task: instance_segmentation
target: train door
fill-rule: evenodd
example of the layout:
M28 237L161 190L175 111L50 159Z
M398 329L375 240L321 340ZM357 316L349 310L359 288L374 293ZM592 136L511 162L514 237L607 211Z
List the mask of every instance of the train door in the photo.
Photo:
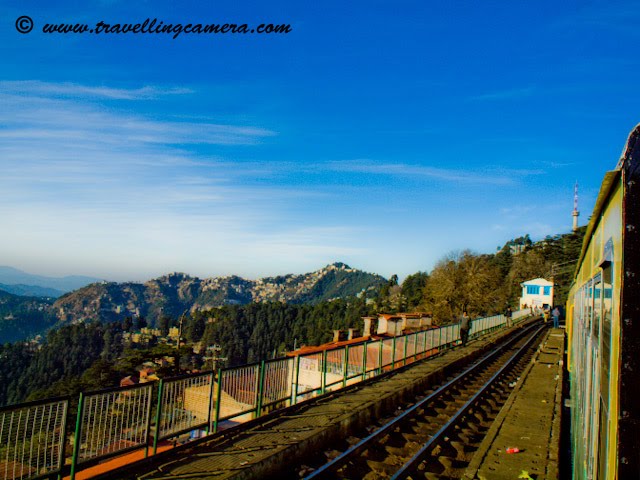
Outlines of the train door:
M586 372L590 372L591 382L590 388L587 389L588 401L588 407L585 411L588 416L587 420L588 424L587 447L587 478L591 479L596 478L598 462L598 453L600 413L600 370L600 338L602 298L602 279L599 273L594 279L592 285L592 294L591 327L588 332L590 337L590 349L588 350L590 357L590 369Z
M582 463L583 455L581 451L582 440L581 435L583 431L583 420L579 412L583 411L582 380L582 375L573 374L570 381L571 397L574 402L571 415L572 447L573 457L572 462L574 466L573 471L573 480L578 480L582 478ZM585 344L582 337L584 329L584 300L585 288L583 285L576 293L575 297L574 324L572 328L572 363L571 367L574 373L584 371L582 352Z
M593 306L593 281L589 281L584 287L583 302L583 319L580 338L580 372L584 372L580 377L578 388L579 393L577 426L576 433L580 432L580 436L576 446L576 461L574 478L592 480L592 461L590 457L590 443L592 423L591 421L592 401L593 363L591 330Z
M607 479L609 441L610 389L611 336L613 301L613 277L611 257L612 257L610 240L605 248L605 261L602 266L602 307L600 337L600 402L600 412L599 421L600 429L597 448L598 462L597 479Z
M574 424L572 428L575 433L574 450L574 479L579 480L586 479L587 461L587 453L588 421L583 412L587 411L588 396L586 393L591 381L591 376L584 374L574 375L576 396L575 394L576 403L574 410ZM589 372L589 366L590 356L585 353L589 350L590 337L588 333L590 326L591 296L591 283L589 282L580 289L579 293L580 305L577 335L575 335L576 343L575 348L576 366L577 372Z

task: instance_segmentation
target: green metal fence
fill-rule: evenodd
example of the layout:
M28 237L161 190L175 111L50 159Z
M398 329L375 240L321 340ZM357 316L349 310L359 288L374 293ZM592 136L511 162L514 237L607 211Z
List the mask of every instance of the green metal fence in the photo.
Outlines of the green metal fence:
M4 407L0 409L0 479L28 479L41 478L61 471L64 461L64 450L66 431L66 422L69 403L67 398L27 403L16 406Z
M205 373L166 379L160 381L81 394L78 403L75 432L72 440L67 434L69 399L54 399L0 408L0 479L28 480L70 473L73 480L78 470L125 452L142 449L155 455L161 441L197 432L197 436L206 435L318 395L337 390L451 348L459 342L459 324L446 326L395 337L363 342L292 357L287 357ZM503 315L472 320L470 339L492 332L506 323ZM64 472L65 447L72 448L70 471ZM522 315L514 311L514 321Z
M117 388L81 394L79 400L71 470L71 478L75 475L77 466L83 463L103 459L143 447L147 448L150 429L151 410L152 398L155 386L151 383Z
M200 428L204 428L208 430L211 419L213 391L215 385L213 372L203 374L160 380L158 388L157 402L154 429L153 454L157 452L158 441Z

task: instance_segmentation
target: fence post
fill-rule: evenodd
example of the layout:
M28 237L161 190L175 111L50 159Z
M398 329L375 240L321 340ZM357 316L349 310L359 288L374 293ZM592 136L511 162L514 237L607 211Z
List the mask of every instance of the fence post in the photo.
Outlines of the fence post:
M381 339L378 341L379 345L379 357L378 374L379 376L382 372L383 352L384 343L382 339Z
M417 359L418 351L418 333L415 333L414 336L414 363Z
M70 475L70 480L75 480L75 477L79 453L80 448L81 436L82 419L84 403L84 394L81 392L79 396L78 408L76 421L76 425L74 435L74 443L72 457L72 461Z
M343 386L343 388L345 388L347 384L348 374L348 369L349 349L349 345L345 345L345 356L343 364L344 364Z
M67 441L69 425L67 420L69 407L70 407L70 397L66 402L64 409L63 423L62 450L60 453L60 459L58 465L58 471L57 480L62 480L63 476L63 471L66 457L64 453Z
M365 340L364 344L363 345L363 354L362 377L362 381L366 380L367 370L367 358L368 340Z
M156 456L161 426L162 404L162 398L164 390L164 381L162 378L159 383L158 393L157 406L155 418L155 430L153 444L153 450L152 454Z
M292 403L293 405L297 404L298 388L299 377L300 361L300 356L296 354L296 364L295 381L294 388L292 394L293 394Z
M257 387L257 398L256 405L255 418L261 417L262 406L263 402L264 388L264 379L265 361L263 360L260 366L258 383Z
M211 371L211 385L209 393L208 414L206 430L205 431L207 435L211 432L211 419L212 413L213 401L215 382L215 372Z
M218 432L219 421L220 417L221 397L223 385L223 369L219 367L218 372L218 387L216 397L216 405L214 421L213 434Z
M322 357L322 363L321 384L321 395L325 393L326 391L326 384L327 362L327 350L323 350Z
M148 397L147 406L147 416L145 436L145 453L144 458L148 458L149 450L149 440L151 425L152 401L153 387L151 387L151 391ZM155 429L158 430L158 427Z
M394 336L392 342L392 355L391 370L394 370L395 368L395 362L396 344L396 336Z
M403 359L403 364L405 367L407 363L407 359L408 343L409 335L405 335L404 340L403 355L404 361Z
M424 331L424 340L423 353L423 357L421 358L425 358L428 356L427 353L427 339L429 332L430 334L430 329Z

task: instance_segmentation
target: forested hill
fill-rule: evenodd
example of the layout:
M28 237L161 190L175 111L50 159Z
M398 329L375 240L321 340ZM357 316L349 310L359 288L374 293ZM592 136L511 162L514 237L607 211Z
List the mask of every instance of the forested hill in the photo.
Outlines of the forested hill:
M38 297L28 297L15 295L0 289L0 343L17 341L42 332L55 323L55 319L50 313L52 300Z
M352 297L368 291L372 294L387 281L383 277L354 269L342 263L334 263L314 272L301 275L289 275L250 280L235 276L201 279L178 273L168 275L143 283L95 283L65 295L55 302L54 311L61 324L83 321L117 321L129 316L144 316L153 326L161 316L177 318L186 311L204 311L218 306L268 302L303 303L313 304L334 299Z

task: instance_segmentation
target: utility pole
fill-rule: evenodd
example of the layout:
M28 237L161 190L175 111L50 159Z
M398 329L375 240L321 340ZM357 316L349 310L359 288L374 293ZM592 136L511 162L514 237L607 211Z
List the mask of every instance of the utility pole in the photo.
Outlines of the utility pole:
M179 351L182 334L183 323L184 317L189 310L187 307L181 315L179 321L179 330L177 339L176 344L176 366L175 364L177 374L180 374L180 353Z
M220 345L214 344L215 345L208 346L206 350L211 354L204 357L205 362L211 359L212 363L212 370L216 372L218 362L225 362L228 358L219 356L222 349Z
M180 340L181 342L183 323L184 317L189 310L190 309L186 309L181 315L179 321L179 331L176 346L178 350L180 346Z

